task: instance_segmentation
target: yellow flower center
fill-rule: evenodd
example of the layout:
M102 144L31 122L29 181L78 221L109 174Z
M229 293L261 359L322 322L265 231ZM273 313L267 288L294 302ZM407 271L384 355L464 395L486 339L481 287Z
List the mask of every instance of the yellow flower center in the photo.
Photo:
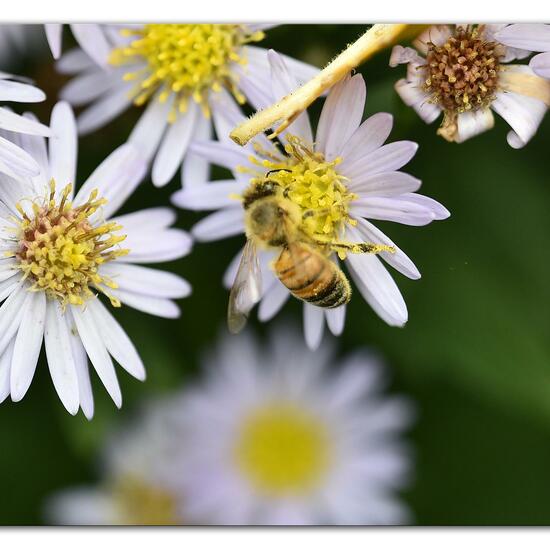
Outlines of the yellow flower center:
M31 291L45 291L48 297L58 299L64 307L68 304L80 305L93 296L92 287L106 294L114 306L120 306L120 302L108 294L104 287L117 288L115 283L98 272L99 267L103 264L128 253L127 249L113 248L127 237L113 234L123 228L114 222L110 222L94 225L89 219L107 200L97 198L97 189L92 192L87 202L75 207L69 199L72 185L66 185L58 203L55 199L55 182L51 180L49 196L32 203L33 215L29 217L19 203L17 206L22 218L17 220L17 248L14 254L25 277L32 282Z
M133 477L126 477L117 482L114 486L113 491L115 502L121 518L120 522L125 525L177 525L182 523L178 519L177 509L175 499L168 491Z
M310 413L291 404L283 403L273 403L251 412L245 419L236 442L235 453L237 463L241 471L258 491L274 495L303 493L313 489L326 472L330 462L330 447L326 427Z
M127 46L114 49L110 58L110 63L117 66L124 65L132 65L145 61L147 66L134 72L125 73L124 79L141 81L133 93L135 105L143 105L157 90L162 90L159 97L160 101L166 101L172 92L177 97L170 116L173 120L178 112L185 112L190 97L201 106L205 115L209 117L208 96L209 91L219 91L223 88L230 90L238 101L244 103L244 98L238 89L237 75L234 70L234 64L247 64L242 45L263 39L264 32L250 32L245 25L217 24L147 24L138 29L126 29L122 31L124 35L136 37Z
M342 159L338 157L332 161L327 161L322 153L313 151L297 137L287 135L286 155L275 155L262 149L259 145L255 144L257 156L250 157L251 161L262 169L261 175L251 179L251 187L266 179L277 182L282 188L284 196L300 207L303 215L303 231L317 240L333 241L338 240L345 224L355 225L356 221L349 217L349 203L358 197L347 189L345 177L338 173L336 168Z

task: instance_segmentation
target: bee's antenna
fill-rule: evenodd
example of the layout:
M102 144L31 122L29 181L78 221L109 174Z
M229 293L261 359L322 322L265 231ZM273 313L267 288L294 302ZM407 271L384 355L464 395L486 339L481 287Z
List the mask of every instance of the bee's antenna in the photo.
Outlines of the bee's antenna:
M266 178L268 178L270 174L275 173L281 171L292 172L292 170L283 168L279 169L275 169L268 171L265 175Z

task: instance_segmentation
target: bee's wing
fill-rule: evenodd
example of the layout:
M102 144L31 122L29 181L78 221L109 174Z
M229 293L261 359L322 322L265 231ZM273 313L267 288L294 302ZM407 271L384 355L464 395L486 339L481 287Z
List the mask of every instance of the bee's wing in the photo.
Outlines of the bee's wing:
M244 248L235 279L232 287L230 293L228 309L228 325L230 332L235 334L241 331L245 326L249 313L256 303L258 303L261 297L261 272L255 244L252 240L248 240Z

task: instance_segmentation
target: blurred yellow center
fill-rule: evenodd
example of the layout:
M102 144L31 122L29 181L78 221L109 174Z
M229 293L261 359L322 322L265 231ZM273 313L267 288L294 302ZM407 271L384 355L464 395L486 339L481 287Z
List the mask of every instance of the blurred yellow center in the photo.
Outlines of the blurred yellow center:
M116 245L125 239L125 235L117 236L112 233L123 228L112 221L95 226L89 219L106 200L97 198L98 192L94 189L87 202L75 207L69 199L71 184L65 187L58 202L55 197L55 182L51 180L49 196L32 204L33 215L28 215L19 203L17 207L22 219L18 220L18 245L14 254L26 278L32 282L31 291L45 291L48 297L58 299L64 307L68 304L79 305L95 295L90 286L106 294L114 306L120 306L120 302L108 294L103 287L116 288L116 283L98 273L98 268L103 264L128 253L127 249L113 249Z
M135 37L127 46L115 49L111 55L110 62L114 65L130 65L146 61L146 67L125 74L124 80L139 80L140 83L134 93L135 97L134 102L138 105L143 105L157 90L162 90L159 97L160 101L166 101L172 92L176 97L176 110L171 111L171 119L175 118L177 111L185 112L189 98L201 105L206 116L209 116L208 99L209 90L219 91L223 88L229 89L240 103L244 103L244 98L237 87L237 76L233 69L233 64L247 64L242 46L247 43L261 40L265 35L261 32L250 32L245 25L225 24L146 24L141 28L124 30L123 35Z
M330 458L330 451L327 430L322 423L307 412L291 404L275 403L251 412L245 420L240 432L235 449L237 462L241 470L257 490L271 494L301 493L310 490L315 486L326 471Z
M125 525L177 525L182 523L178 519L177 509L175 500L169 492L161 488L152 485L133 477L126 477L118 482L114 488L115 502L121 518L121 522Z
M357 197L346 188L345 177L337 172L336 167L343 160L339 157L332 161L327 161L322 153L314 152L297 137L287 135L286 155L279 157L264 151L256 144L257 157L251 157L251 161L266 170L261 177L252 179L252 185L265 178L277 182L283 190L284 195L300 207L303 215L303 230L317 240L322 239L329 241L337 240L345 222L355 226L355 221L349 217L349 203Z

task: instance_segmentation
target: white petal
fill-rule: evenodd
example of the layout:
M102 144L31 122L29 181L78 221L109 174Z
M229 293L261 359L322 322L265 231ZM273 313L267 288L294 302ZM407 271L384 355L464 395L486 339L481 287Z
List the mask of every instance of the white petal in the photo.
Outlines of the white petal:
M529 64L531 68L537 75L550 80L550 52L546 52L537 55L532 58Z
M175 122L170 125L161 144L153 165L152 174L152 180L155 186L162 186L169 182L176 172L182 162L191 139L193 138L198 118L201 114L198 106L195 102L191 102L186 113L179 115Z
M323 335L325 321L324 310L321 308L304 302L303 309L304 336L307 346L312 350L316 350L321 343Z
M94 101L114 87L121 81L117 79L121 75L116 71L93 70L92 72L85 72L71 79L62 89L59 94L60 98L68 102L74 106L81 106Z
M134 212L116 217L116 222L123 226L124 230L130 233L136 230L140 230L144 232L149 231L155 231L164 229L173 224L176 220L176 215L174 210L170 208L158 207L154 207Z
M11 364L14 346L15 339L12 339L2 354L0 354L0 403L2 403L10 393L10 378Z
M172 106L173 99L171 98L163 102L159 101L159 92L149 103L131 133L128 142L134 144L142 153L147 161L151 159L155 153L168 125L168 118L170 110Z
M435 220L442 220L447 219L451 215L449 211L441 204L435 200L429 197L416 193L407 193L396 199L416 203L431 211L433 215Z
M0 171L22 182L22 178L31 178L40 174L40 168L36 161L25 151L4 138L0 136Z
M387 144L367 154L355 155L353 159L345 157L338 170L352 180L362 175L373 174L398 170L410 161L415 154L418 148L416 143L409 141L399 141Z
M279 312L290 296L288 289L281 283L277 280L272 284L264 295L260 303L258 311L258 317L260 321L267 321L271 319Z
M145 380L146 375L144 366L132 342L120 325L111 314L99 300L91 300L88 305L92 315L95 319L96 326L99 330L100 336L108 351L119 364L130 374L139 380Z
M224 167L234 172L238 166L247 166L249 163L247 154L245 149L239 147L234 144L224 143L213 141L206 141L202 142L194 141L189 147L190 151L213 164Z
M74 48L66 53L59 59L55 65L57 71L62 74L75 74L90 69L95 69L96 67L94 62L84 51L79 48Z
M92 364L105 387L117 407L120 408L122 403L122 397L119 385L113 364L100 333L96 322L89 308L72 307L72 312L80 337Z
M157 316L167 318L176 318L180 316L180 309L174 302L168 299L150 296L146 296L142 294L138 294L118 289L110 291L112 294L119 299L124 304L141 311Z
M61 55L62 35L62 24L56 23L46 23L45 26L46 38L54 59L58 59Z
M298 81L289 70L282 56L277 53L273 50L269 50L268 57L271 69L272 91L274 99L278 100L294 91L299 85ZM305 111L290 125L289 130L292 134L302 138L307 144L313 144L313 136L307 111ZM280 135L286 134L286 130L285 132Z
M31 383L36 367L42 343L46 318L46 297L44 292L29 292L23 306L21 324L16 337L12 360L10 380L11 396L13 401L20 401L25 395Z
M378 113L365 120L353 134L343 148L340 154L344 160L353 163L355 159L374 151L381 147L389 136L393 125L393 118L391 114L387 113Z
M68 307L65 313L64 318L69 336L78 382L79 398L81 408L86 418L90 421L94 414L94 404L90 377L88 365L88 358L86 352L79 335L72 313Z
M329 309L325 311L326 320L329 328L333 335L338 336L343 332L345 322L346 310L346 304L333 309Z
M0 354L4 353L4 351L9 343L18 331L22 316L22 308L27 296L27 292L26 287L19 283L0 307Z
M373 242L377 244L383 244L388 246L392 246L396 249L394 253L387 252L383 252L379 254L386 262L407 277L411 279L418 279L422 276L414 264L406 254L398 247L381 231L368 221L360 218L358 221L357 229L366 242Z
M324 105L319 121L316 140L316 150L323 151L327 159L331 160L340 154L347 142L359 127L362 118L366 96L366 87L362 75L357 74L353 77L344 80L332 89Z
M41 173L34 182L36 192L42 192L43 186L50 178L50 170L49 165L48 152L45 139L40 135L21 134L20 138L21 142L21 146L39 165ZM26 112L23 116L28 119L37 122L39 121L33 113ZM41 189L38 189L39 185Z
M175 229L167 229L148 234L142 233L128 233L126 240L122 243L124 247L130 249L130 253L124 257L124 262L137 263L153 263L169 261L180 258L189 253L192 244L192 240L189 234L183 230Z
M45 349L52 380L59 397L68 412L73 415L78 412L79 404L79 390L75 364L71 348L70 337L67 325L64 319L64 314L58 301L49 301L46 310L46 324L44 334Z
M77 135L75 119L71 107L65 102L58 102L52 111L50 124L53 135L49 142L49 153L51 177L56 181L56 192L58 196L65 186L70 183L75 185L76 175L77 149Z
M532 23L526 23L524 24L517 24L509 25L498 31L495 35L496 40L506 45L527 50L543 52L550 51L550 26L546 24Z
M427 225L436 219L435 213L424 205L411 200L406 199L401 196L395 197L369 197L365 199L358 199L352 203L351 210L353 216L379 220L390 221L407 225L418 226Z
M134 191L142 180L147 169L147 165L140 153L133 145L126 143L114 150L96 169L90 176L79 190L75 199L75 204L81 204L88 200L90 194L94 189L98 189L100 197L107 199L107 203L98 211L94 217L110 218Z
M244 214L241 206L234 208L226 208L207 216L202 220L193 226L192 230L192 234L198 241L211 241L225 238L239 234L244 232Z
M515 148L521 148L534 136L546 112L547 108L543 101L511 92L501 92L496 94L496 98L491 105L492 109L505 119L514 131L508 134L508 143Z
M364 176L362 175L348 183L348 190L359 195L359 197L370 196L388 197L398 195L409 192L414 192L419 189L421 185L421 181L408 174L396 171Z
M188 150L181 172L181 182L183 188L204 183L208 180L210 172L210 163L201 157ZM195 130L194 138L199 141L207 141L211 139L212 135L212 124L210 120L203 116L199 116L199 120L197 122L197 126Z
M424 55L428 52L429 43L433 43L437 46L443 46L452 33L452 28L448 25L432 25L417 37L413 42L415 48Z
M111 49L111 47L101 29L101 25L88 23L82 24L78 24L72 23L71 29L76 40L82 48L94 61L103 66L107 65L108 59Z
M28 117L17 114L6 108L0 108L0 128L2 128L9 131L27 134L43 136L50 136L51 132L48 127Z
M218 140L223 143L233 144L229 136L232 129L240 123L245 120L245 116L231 94L224 89L210 95L210 105L212 112L212 117Z
M441 108L437 105L430 102L430 95L421 88L416 81L411 82L404 79L399 79L395 85L395 89L405 104L413 108L422 119L428 124L429 124L436 120L441 113Z
M22 103L30 103L41 102L45 100L46 96L43 91L31 85L25 83L8 80L4 80L0 78L0 101L10 101Z
M216 180L205 185L193 186L178 191L172 195L171 199L173 203L181 208L186 208L192 210L214 210L229 207L234 207L239 205L238 198L249 184L245 182L233 180Z
M77 119L77 123L79 134L84 135L89 133L103 126L115 118L129 107L133 101L130 92L134 84L125 84L107 93L79 114Z
M467 111L459 114L457 118L457 135L456 142L460 143L485 131L491 129L494 125L494 117L490 109L486 108L475 111Z
M162 270L154 269L118 262L113 262L101 266L100 273L106 275L117 283L119 289L145 295L163 298L182 298L188 296L191 292L191 288L188 282L179 276Z
M401 64L415 63L420 65L424 63L425 60L421 57L415 49L408 47L404 47L400 45L396 45L392 50L389 62L389 66L393 68Z
M367 254L352 254L347 257L346 262L354 280L364 298L379 316L388 324L394 326L403 326L408 318L407 308L402 296L395 282L381 262L375 255Z

